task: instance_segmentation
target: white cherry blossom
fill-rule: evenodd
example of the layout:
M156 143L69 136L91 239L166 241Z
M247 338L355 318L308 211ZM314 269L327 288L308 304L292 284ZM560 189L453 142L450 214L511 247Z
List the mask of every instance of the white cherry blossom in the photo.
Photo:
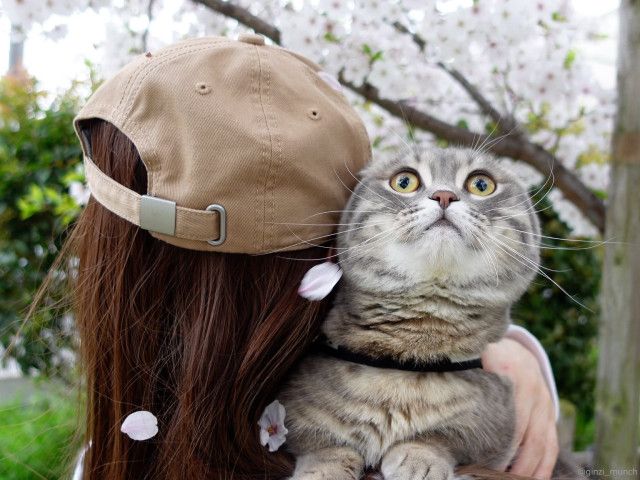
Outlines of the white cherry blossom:
M606 190L607 174L606 160L610 142L614 107L613 77L608 85L601 85L594 74L594 62L589 59L589 51L605 39L600 30L606 22L586 19L572 9L570 0L264 0L233 0L281 30L283 45L313 59L329 74L357 84L367 80L386 98L405 101L451 124L462 124L475 131L485 132L490 123L461 87L436 65L441 61L462 72L500 111L512 114L534 140L554 152L562 165L574 170L587 186L600 191ZM148 0L119 1L110 0L4 0L3 9L16 27L15 35L26 35L35 24L44 24L53 13L62 17L90 8L100 12L108 31L108 41L101 45L104 60L96 67L103 77L111 75L142 48L141 37L148 26L147 48L156 48L187 35L237 35L249 29L189 0L156 0L152 13L158 18L170 16L174 31L156 28L147 16ZM345 91L363 116L377 152L389 153L403 147L408 137L402 122ZM562 196L554 195L554 207L577 234L589 231L589 224ZM399 32L393 22L399 22L425 41L420 49L410 35ZM49 24L44 30L54 39L64 34L65 24ZM436 140L431 133L414 131L414 139L432 144Z
M277 451L281 445L285 443L288 431L284 425L284 421L286 413L283 405L277 400L275 400L266 407L258 423L260 427L260 443L264 446L268 446L270 452Z

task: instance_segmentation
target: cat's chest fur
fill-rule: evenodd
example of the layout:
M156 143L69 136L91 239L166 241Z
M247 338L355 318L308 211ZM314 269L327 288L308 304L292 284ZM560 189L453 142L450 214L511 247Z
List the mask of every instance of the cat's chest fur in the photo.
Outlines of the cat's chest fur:
M464 372L432 373L420 373L374 368L321 356L311 356L305 359L287 383L280 397L287 410L289 434L287 443L294 454L306 451L312 446L316 449L323 445L342 444L350 445L360 452L368 466L376 466L389 447L398 442L459 425L484 430L474 419L478 413L483 414L479 407L487 396L500 392L498 402L508 409L510 400L509 386L497 377L480 370Z

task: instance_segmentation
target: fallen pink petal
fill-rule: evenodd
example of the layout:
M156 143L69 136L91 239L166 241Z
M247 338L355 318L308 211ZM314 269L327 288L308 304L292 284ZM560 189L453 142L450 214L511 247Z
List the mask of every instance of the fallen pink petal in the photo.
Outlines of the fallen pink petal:
M298 291L299 295L310 300L320 300L324 298L331 292L342 276L342 270L338 264L331 262L325 262L311 268L305 275L302 280Z
M260 427L260 443L264 446L268 445L270 453L278 450L281 445L285 443L288 431L284 424L286 412L284 407L277 399L266 407L258 423Z
M153 437L158 433L157 419L150 411L136 411L126 417L121 426L121 431L134 440L139 441L147 440Z

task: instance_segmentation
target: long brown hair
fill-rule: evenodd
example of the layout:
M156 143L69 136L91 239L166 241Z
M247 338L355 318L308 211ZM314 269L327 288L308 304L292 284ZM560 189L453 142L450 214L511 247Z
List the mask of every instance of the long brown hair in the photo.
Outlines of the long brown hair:
M177 248L156 239L143 230L119 218L91 198L70 237L69 252L80 260L74 278L74 311L80 338L81 361L86 380L87 413L85 442L91 442L84 459L84 479L261 479L281 478L291 473L293 461L285 452L269 453L259 442L257 422L265 406L275 398L281 381L317 332L329 302L310 302L297 296L297 286L314 259L324 257L326 250L316 247L294 252L257 256L200 252ZM133 144L115 126L103 121L93 121L89 126L94 162L116 181L140 193L146 193L146 171ZM151 440L136 443L118 430L127 414L140 409L152 411L159 421L159 434Z

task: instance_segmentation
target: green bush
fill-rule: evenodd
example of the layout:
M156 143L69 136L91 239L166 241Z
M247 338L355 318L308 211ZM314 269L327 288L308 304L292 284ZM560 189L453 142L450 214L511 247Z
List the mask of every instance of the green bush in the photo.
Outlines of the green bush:
M576 448L583 449L593 440L594 395L597 358L597 341L599 308L597 297L600 284L602 257L602 248L598 244L543 238L543 244L549 248L542 248L541 258L542 266L552 270L544 270L546 274L564 289L572 298L539 274L512 313L514 321L524 326L540 340L550 357L560 396L572 402L577 408ZM549 237L564 238L569 236L570 230L560 219L544 198L537 206L542 224L543 234Z
M44 92L38 91L35 81L19 82L10 78L3 78L0 84L0 345L8 346L18 331L20 340L12 352L25 372L34 369L46 374L57 374L60 366L55 360L55 354L61 347L69 345L71 333L65 325L64 310L56 307L64 296L54 288L29 323L22 326L25 312L58 252L67 226L76 216L80 208L68 192L71 181L82 181L81 151L72 129L72 120L78 107L78 97L73 89L47 105Z
M41 394L25 399L18 398L8 403L0 404L0 478L4 480L60 479L69 477L69 470L79 450L79 444L75 434L79 417L75 402L60 394Z

